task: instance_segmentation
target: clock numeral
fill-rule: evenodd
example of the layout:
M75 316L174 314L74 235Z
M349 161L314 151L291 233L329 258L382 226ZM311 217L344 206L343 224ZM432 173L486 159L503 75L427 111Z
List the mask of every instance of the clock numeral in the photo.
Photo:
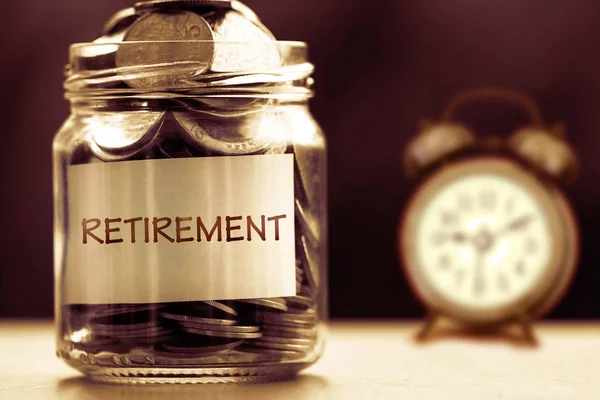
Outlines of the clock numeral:
M498 288L501 290L505 291L509 288L509 284L507 276L504 274L500 274L498 277Z
M483 295L486 289L486 283L483 277L479 276L477 276L474 282L473 291L475 295L479 296Z
M431 240L434 246L441 246L444 242L444 240L445 238L443 233L439 232L436 232L431 235Z
M439 264L440 268L445 269L449 268L451 263L450 258L446 255L442 255L439 260Z
M521 260L516 264L515 268L515 272L519 275L520 275L524 274L525 270L525 265L523 261Z
M480 203L482 208L487 209L491 209L495 208L497 199L495 192L494 192L490 190L484 190L484 191L480 193Z
M454 274L455 282L455 283L457 287L461 286L465 278L465 274L466 275L464 270L460 269L461 270L456 270Z
M444 225L453 225L457 223L458 223L459 218L457 214L453 212L451 212L445 211L447 212L443 212L441 218L443 226Z
M528 254L532 254L536 252L537 250L537 243L535 239L530 237L531 238L527 238L525 242L525 250Z
M533 220L533 216L531 215L525 215L510 223L507 227L510 230L522 230L527 229L529 223Z
M469 196L462 194L460 194L458 198L458 207L460 210L467 211L467 212L472 210L473 204L472 200Z
M514 198L511 197L506 200L505 206L505 210L506 214L510 215L514 212L515 206L515 202Z

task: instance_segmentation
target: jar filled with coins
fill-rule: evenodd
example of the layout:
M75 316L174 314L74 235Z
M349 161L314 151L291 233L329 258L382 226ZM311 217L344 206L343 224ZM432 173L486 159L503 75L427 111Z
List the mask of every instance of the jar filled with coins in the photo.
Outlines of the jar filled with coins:
M316 362L323 352L327 307L326 146L323 134L309 112L313 68L304 43L277 41L252 10L238 1L198 1L156 0L141 2L112 16L95 42L71 45L64 86L73 111L55 137L53 148L54 163L57 353L66 363L98 381L132 383L256 381L290 376Z

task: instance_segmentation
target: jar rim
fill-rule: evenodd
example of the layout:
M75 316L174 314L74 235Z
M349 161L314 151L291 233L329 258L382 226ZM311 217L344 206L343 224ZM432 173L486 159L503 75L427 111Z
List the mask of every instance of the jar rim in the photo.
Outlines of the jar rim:
M289 41L244 41L168 40L164 41L137 41L76 43L69 48L69 63L65 69L66 80L64 86L67 92L83 92L106 95L110 94L121 95L124 90L130 94L140 89L144 92L200 90L204 93L211 91L222 95L228 89L237 93L250 89L254 95L257 88L261 95L279 90L285 91L293 87L308 89L312 84L310 77L315 67L308 61L308 47L305 42ZM232 55L240 54L239 59Z
M83 48L101 46L118 46L140 44L150 45L155 44L212 44L217 43L221 45L263 45L266 43L262 41L224 41L202 40L155 40L153 41L122 41L82 42L74 43L69 46L70 51L74 51ZM301 48L308 48L308 43L301 41L273 40L272 43L279 47L300 49Z

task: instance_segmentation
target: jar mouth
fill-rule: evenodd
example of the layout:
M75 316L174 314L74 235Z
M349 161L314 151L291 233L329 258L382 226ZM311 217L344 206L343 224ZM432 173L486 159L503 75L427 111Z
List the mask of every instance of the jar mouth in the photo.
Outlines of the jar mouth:
M73 94L112 95L143 93L167 93L171 95L198 89L204 93L217 91L221 96L228 87L238 93L259 90L260 94L293 92L302 89L310 91L314 67L308 60L308 47L306 43L295 41L230 41L179 40L175 41L108 41L74 44L70 46L69 61L65 71L66 77L64 86L68 97Z

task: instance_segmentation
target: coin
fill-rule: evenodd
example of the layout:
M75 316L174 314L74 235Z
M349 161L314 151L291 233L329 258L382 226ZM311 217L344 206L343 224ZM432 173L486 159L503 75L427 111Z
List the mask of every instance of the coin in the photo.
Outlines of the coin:
M95 126L102 127L102 129L96 129L92 130L92 140L102 152L113 154L124 153L133 151L138 151L155 138L164 120L165 112L145 112L95 113L91 118L90 125Z
M167 13L155 13L147 14L134 22L125 35L124 42L119 46L116 56L116 64L123 76L123 80L130 86L136 88L150 88L161 89L185 86L194 76L206 71L213 62L214 54L213 33L206 20L194 12L186 11ZM191 40L199 42L192 43L186 42Z
M178 324L183 327L202 330L226 331L230 332L245 333L250 333L259 332L260 328L257 326L241 326L237 325L233 326L225 325L205 324L193 322L188 322L182 321Z
M264 336L272 336L294 338L305 338L309 339L312 338L316 338L318 332L316 327L311 328L307 328L291 327L278 325L262 324L261 326L261 330Z
M111 35L117 31L121 30L131 25L139 16L136 12L136 8L130 7L121 10L112 15L109 19L105 24L102 30L102 35L105 36Z
M283 64L274 35L263 25L259 21L247 19L242 13L235 11L217 10L204 16L213 29L215 42L214 59L210 67L211 72L246 72L254 70L267 70L280 68Z
M307 328L313 327L316 323L318 319L316 315L308 314L291 314L288 309L288 313L262 312L255 314L255 318L259 321L273 325L281 325L294 327Z
M127 338L158 337L173 333L171 331L157 325L153 325L155 326L150 326L141 328L126 330L109 330L98 328L97 327L93 328L94 333L115 337L120 339Z
M159 344L162 349L176 353L196 354L201 353L210 353L219 351L228 350L235 348L242 344L244 340L232 340L224 338L212 338L209 340L201 340L196 336L187 336L174 339L171 341Z
M293 296L295 297L291 297L287 298L287 302L291 305L303 307L308 308L312 307L316 307L317 304L315 299L309 297L303 296Z
M265 347L258 347L254 346L250 343L246 343L236 350L236 351L258 355L265 359L265 362L272 360L271 362L279 362L282 360L293 361L294 359L298 359L304 357L303 353L293 350L270 349Z
M118 331L132 331L140 329L145 329L154 328L156 325L156 314L151 311L137 311L129 313L122 313L110 316L111 317L95 317L90 319L89 323L92 328L101 331L109 332Z
M176 333L172 331L164 331L157 335L130 336L116 336L115 338L121 342L121 343L139 345L151 345L159 343L163 341L173 339L176 335Z
M289 338L269 336L265 336L259 341L264 342L295 345L302 346L313 346L315 342L313 339L301 338Z
M238 315L237 311L230 307L222 303L215 301L209 300L207 301L203 301L203 303L216 308L226 313L231 315L236 316Z
M168 312L161 312L160 315L164 318L177 321L196 322L205 324L228 325L233 325L237 324L237 320L233 319L210 318L197 316L192 316L183 314L176 314Z
M118 44L98 42L96 44L92 45L83 46L77 49L77 56L72 58L69 68L69 74L75 74L84 71L96 71L109 70L117 67L115 56L118 49Z
M314 252L312 248L307 242L305 236L301 236L300 238L302 250L301 255L304 259L303 265L305 269L305 274L310 285L312 287L318 290L319 286L320 271L317 262L318 257Z
M264 307L272 308L284 311L287 311L287 304L285 299L279 298L269 298L267 299L251 299L237 300L240 302L246 303L253 304Z
M240 133L250 134L249 130L242 131L238 129L231 130L231 126L225 126L222 121L206 118L200 118L192 116L188 113L178 112L173 112L175 118L184 130L186 134L187 141L194 145L226 155L241 155L252 154L264 149L269 145L271 139L267 137L260 138L261 130L254 131L255 137L245 137Z
M254 339L262 337L262 332L234 332L222 330L210 330L191 328L185 326L181 328L186 332L189 333L203 336L220 337L226 338L247 339Z
M306 352L310 352L314 347L314 345L302 345L283 343L268 342L262 340L257 340L252 342L253 346L269 348L269 349L286 350L291 351Z

